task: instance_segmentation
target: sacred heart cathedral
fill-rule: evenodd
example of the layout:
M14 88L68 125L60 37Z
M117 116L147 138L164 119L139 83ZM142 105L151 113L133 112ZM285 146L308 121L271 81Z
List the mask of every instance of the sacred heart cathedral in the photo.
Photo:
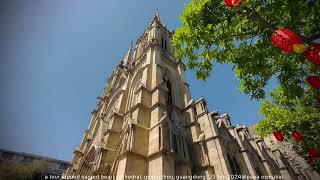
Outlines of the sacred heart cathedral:
M211 112L207 109L207 103L205 99L193 100L189 89L189 85L184 76L185 67L183 63L174 58L174 49L171 41L174 32L168 30L156 12L150 23L137 41L134 47L130 47L128 51L117 67L113 71L94 111L88 128L80 144L74 151L74 158L64 176L90 176L111 177L116 180L129 179L133 177L137 179L180 179L193 177L193 179L247 179L251 178L270 179L320 179L319 174L305 164L296 164L277 147L275 139L270 138L270 143L256 136L247 126L233 126L227 113Z

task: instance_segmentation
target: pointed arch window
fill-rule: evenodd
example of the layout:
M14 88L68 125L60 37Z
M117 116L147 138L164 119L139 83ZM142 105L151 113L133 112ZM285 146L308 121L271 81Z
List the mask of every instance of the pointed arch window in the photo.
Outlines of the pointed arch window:
M137 48L138 48L137 51L136 57L138 57L142 56L146 49L147 49L148 45L148 34L146 34L141 38L143 39L138 40L137 45L136 49Z
M169 49L168 48L167 41L165 38L161 38L161 47L165 50Z
M173 136L173 146L174 152L178 153L178 147L177 144L178 146L177 141L177 136L175 133Z
M166 85L168 90L167 99L167 103L166 101L167 105L172 106L172 90L170 81L168 80L166 83Z
M132 95L131 105L130 107L134 106L135 105L139 102L139 95L137 94L137 90L139 89L142 84L142 77L141 75L135 83L134 83Z
M159 139L158 138L159 142L158 140L159 147L159 151L162 147L162 129L160 125L158 131L160 132L158 133Z
M164 48L164 40L165 39L161 38L161 47Z
M236 159L234 157L233 159L234 165L236 172L237 175L241 175L242 174L240 168L240 167Z
M147 43L148 40L148 35L147 33L143 39L142 44L142 52L144 52L147 48L148 43L147 45L148 41Z
M167 50L167 40L164 40L164 49Z
M240 167L237 161L234 157L230 158L229 154L227 154L227 158L230 165L231 169L233 175L240 175L242 174L240 168Z
M173 102L172 99L172 87L171 82L170 82L168 77L166 73L163 78L163 81L166 86L168 91L167 90L166 103L167 107L172 107Z
M97 121L94 127L94 131L93 131L92 135L93 139L96 135L100 125L100 121Z
M259 168L257 167L255 167L256 172L259 177L262 177L263 176Z
M186 158L187 157L186 152L184 141L183 135L181 138L182 138L181 145L183 153L183 157Z
M83 160L81 166L80 164L79 175L86 175L91 173L93 169L93 165L92 161L93 163L95 158L96 153L95 148L92 148L89 152L85 157Z

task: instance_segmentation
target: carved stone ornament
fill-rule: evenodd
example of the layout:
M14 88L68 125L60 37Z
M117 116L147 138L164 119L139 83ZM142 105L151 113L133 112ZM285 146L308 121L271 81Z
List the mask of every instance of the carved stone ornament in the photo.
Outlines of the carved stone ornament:
M284 141L279 144L279 149L288 160L294 165L308 170L309 166L304 159L297 154L292 143L290 142Z

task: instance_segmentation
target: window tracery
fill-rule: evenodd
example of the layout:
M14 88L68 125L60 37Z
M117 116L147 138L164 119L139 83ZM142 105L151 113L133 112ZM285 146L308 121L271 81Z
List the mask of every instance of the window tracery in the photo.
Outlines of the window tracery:
M172 95L172 87L171 83L169 79L169 75L166 73L164 73L163 77L163 81L167 89L166 98L166 102L167 110L169 114L170 115L172 111L173 102Z
M139 100L139 98L138 100L139 96L137 92L137 91L142 85L142 75L135 83L133 87L132 99L131 106L131 107L137 104Z

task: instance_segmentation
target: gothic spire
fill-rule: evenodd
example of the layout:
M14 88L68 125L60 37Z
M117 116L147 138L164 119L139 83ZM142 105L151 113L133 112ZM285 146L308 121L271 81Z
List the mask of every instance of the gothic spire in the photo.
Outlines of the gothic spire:
M165 25L162 21L160 17L160 15L158 10L157 8L152 19L150 23L151 26L154 22L156 22L160 24L160 25L165 26Z
M132 41L129 47L127 52L122 61L122 65L125 67L129 67L131 63L132 59L132 53L133 55L132 50Z
M154 16L156 18L160 20L160 17L158 9L156 9Z

